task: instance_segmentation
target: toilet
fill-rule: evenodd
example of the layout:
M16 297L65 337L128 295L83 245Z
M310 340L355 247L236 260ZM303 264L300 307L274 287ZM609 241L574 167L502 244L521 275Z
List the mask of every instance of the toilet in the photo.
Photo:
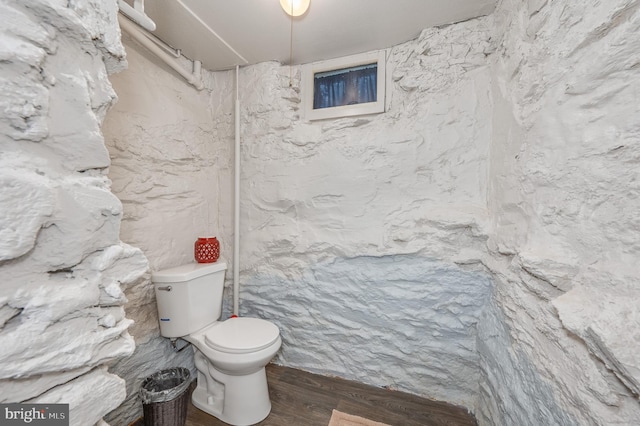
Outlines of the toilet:
M204 264L192 263L152 273L157 303L161 335L170 339L181 338L193 344L197 374L197 386L192 395L192 402L198 408L229 424L236 426L246 426L255 424L267 417L271 409L265 367L282 345L278 327L270 322L258 318L240 317L219 321L222 311L222 303L226 263L218 261Z

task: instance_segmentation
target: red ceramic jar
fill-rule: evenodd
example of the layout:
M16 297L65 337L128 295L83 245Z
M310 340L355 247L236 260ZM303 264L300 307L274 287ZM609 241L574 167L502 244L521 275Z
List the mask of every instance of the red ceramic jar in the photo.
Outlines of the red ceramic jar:
M194 254L195 260L199 263L212 263L218 260L220 253L220 247L219 242L216 237L199 237L195 243L194 250Z

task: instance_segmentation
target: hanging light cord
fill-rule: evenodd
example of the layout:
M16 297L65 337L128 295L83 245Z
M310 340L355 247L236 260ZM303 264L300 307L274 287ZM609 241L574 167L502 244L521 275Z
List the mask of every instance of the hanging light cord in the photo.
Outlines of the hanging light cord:
M292 78L293 56L293 12L294 8L293 1L291 1L290 27L290 59L289 64L290 68L289 83L289 87L292 87Z

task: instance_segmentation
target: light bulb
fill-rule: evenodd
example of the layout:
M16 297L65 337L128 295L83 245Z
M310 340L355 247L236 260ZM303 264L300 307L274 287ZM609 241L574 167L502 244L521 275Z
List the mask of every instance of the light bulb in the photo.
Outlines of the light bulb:
M280 3L284 11L289 15L296 17L304 14L308 9L310 4L310 0L280 0Z

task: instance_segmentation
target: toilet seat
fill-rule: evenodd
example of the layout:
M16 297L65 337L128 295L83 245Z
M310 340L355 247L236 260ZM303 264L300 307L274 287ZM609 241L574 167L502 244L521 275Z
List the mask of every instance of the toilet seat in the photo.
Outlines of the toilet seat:
M232 318L220 323L206 331L205 336L205 342L209 347L222 352L238 354L258 351L272 345L279 338L279 330L276 325L268 321L256 318L251 318L241 317L239 318Z

